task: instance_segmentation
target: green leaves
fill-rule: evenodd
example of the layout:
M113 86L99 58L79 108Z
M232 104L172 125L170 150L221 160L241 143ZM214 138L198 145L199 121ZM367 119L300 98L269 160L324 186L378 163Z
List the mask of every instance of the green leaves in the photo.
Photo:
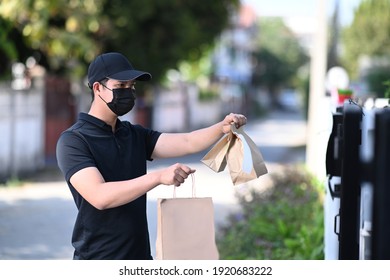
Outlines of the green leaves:
M390 57L390 50L388 46L390 46L390 15L388 11L390 10L390 1L386 0L363 0L355 11L352 24L343 31L342 37L345 50L344 63L353 77L357 77L358 73L358 60L363 56Z
M3 0L0 9L0 17L10 22L13 30L17 31L24 36L26 46L32 50L30 55L36 50L44 57L50 72L81 75L85 70L90 61L98 54L105 51L118 51L124 53L137 68L152 72L154 82L158 82L168 69L176 68L180 61L199 59L207 49L213 45L214 40L226 26L230 19L231 12L237 10L239 4L239 0L228 0L212 1L205 4L196 0L182 1L171 0L161 1L146 0L142 1L112 0L23 0L18 1L10 0ZM11 56L10 46L7 46L7 57ZM9 29L4 32L0 28L2 34L10 34ZM18 53L19 59L27 54Z
M288 27L283 22L280 18L267 18L259 21L259 28L260 32L258 38L258 48L253 58L256 62L256 66L253 73L252 80L253 84L257 86L261 86L267 89L271 98L276 99L279 88L293 88L297 86L298 76L299 69L307 64L308 60L308 56L296 37Z

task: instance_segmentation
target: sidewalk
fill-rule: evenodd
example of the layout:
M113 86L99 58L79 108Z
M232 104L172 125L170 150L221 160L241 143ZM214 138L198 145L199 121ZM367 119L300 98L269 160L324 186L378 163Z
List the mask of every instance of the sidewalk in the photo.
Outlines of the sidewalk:
M76 208L68 188L61 175L57 171L54 175L49 173L44 174L43 178L37 178L21 187L0 188L0 259L71 259L73 252L70 241L76 214ZM306 123L300 115L293 113L273 112L267 118L260 120L250 120L244 129L259 147L270 174L281 164L304 162L305 156ZM174 160L157 160L148 165L150 170L172 164L178 161L188 165L197 170L195 176L196 193L198 197L212 197L214 202L216 227L223 224L228 214L238 209L235 196L235 192L246 185L233 187L228 170L219 173L215 173L199 161L205 153L202 153ZM172 197L173 187L167 186L159 186L148 193L148 219L150 230L150 236L153 256L155 252L156 229L157 198L164 197ZM191 182L190 180L177 190L177 196L189 196L191 192L190 187ZM269 175L264 175L250 184L266 184L269 179Z

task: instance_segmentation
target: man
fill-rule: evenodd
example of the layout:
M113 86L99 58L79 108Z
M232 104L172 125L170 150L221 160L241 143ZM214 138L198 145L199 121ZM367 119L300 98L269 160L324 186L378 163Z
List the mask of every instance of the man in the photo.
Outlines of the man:
M126 57L119 53L106 53L97 57L90 65L88 71L89 86L92 90L92 103L88 113L80 113L76 123L61 134L57 144L57 158L59 167L64 175L78 209L78 213L73 232L72 243L75 249L73 259L152 259L150 249L146 212L146 193L159 185L171 185L180 186L194 170L187 166L178 163L163 169L148 173L146 171L146 162L155 158L179 157L204 150L217 141L224 133L228 133L232 122L239 126L246 124L246 119L243 115L231 114L215 125L188 133L161 133L117 118L127 113L133 108L135 99L135 81L151 80L151 74L134 69Z

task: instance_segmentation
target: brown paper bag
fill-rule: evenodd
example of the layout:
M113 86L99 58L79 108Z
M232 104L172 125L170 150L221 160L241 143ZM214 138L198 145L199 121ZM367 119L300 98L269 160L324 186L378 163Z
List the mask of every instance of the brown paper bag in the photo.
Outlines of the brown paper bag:
M174 190L174 198L169 198L165 199L159 198L157 202L157 214L158 218L156 248L156 259L161 260L217 260L219 256L218 250L215 242L214 213L212 198L210 197L199 198L195 197L195 187L193 182L193 193L191 198L176 198Z
M231 127L231 132L226 135L200 160L216 172L223 171L227 164L232 181L234 185L245 183L268 173L266 166L260 151L257 146L249 136L243 131L242 127L237 129L234 124Z
M208 166L213 170L216 172L220 172L224 170L227 164L226 157L227 151L228 153L229 145L231 144L230 139L232 136L232 134L226 134L225 136L220 139L206 155L202 158L202 162Z
M260 151L257 146L249 136L245 133L241 127L237 129L233 124L232 129L232 133L233 135L227 156L228 167L234 185L242 184L268 173L266 166Z

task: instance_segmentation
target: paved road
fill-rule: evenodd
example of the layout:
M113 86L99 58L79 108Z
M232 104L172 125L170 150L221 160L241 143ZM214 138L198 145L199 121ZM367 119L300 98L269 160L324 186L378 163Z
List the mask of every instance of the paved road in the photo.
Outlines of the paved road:
M30 183L17 187L0 188L0 259L71 259L73 252L70 242L74 220L76 215L76 209L69 191L61 176L57 173L46 175ZM306 123L301 116L295 113L286 113L276 112L269 115L266 119L257 121L250 121L245 128L246 133L253 139L260 148L268 168L271 173L278 165L287 163L304 162L305 154ZM204 165L200 161L204 153L173 160L161 160L153 162L148 166L150 170L180 161L196 169L196 180L197 196L212 196L215 208L215 219L217 229L225 220L228 214L239 209L237 207L234 192L246 186L233 187L228 171L217 174ZM156 226L156 198L161 197L170 197L173 191L172 187L160 186L148 193L148 217L153 256L155 252ZM190 188L181 187L177 193L178 196L186 196L190 194ZM269 178L267 174L251 183L258 184L264 184Z

